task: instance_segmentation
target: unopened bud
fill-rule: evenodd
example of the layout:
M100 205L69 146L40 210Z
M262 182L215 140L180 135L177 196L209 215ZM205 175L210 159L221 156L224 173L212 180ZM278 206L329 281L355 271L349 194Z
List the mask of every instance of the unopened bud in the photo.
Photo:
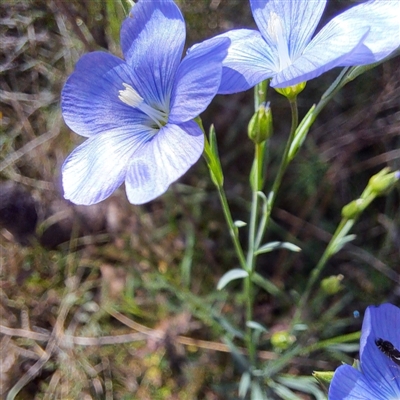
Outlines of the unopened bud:
M345 218L350 219L354 219L363 211L365 207L365 203L363 199L358 199L352 201L346 205L342 208L342 217Z
M321 281L321 287L324 292L329 295L333 295L337 293L342 290L343 286L341 283L344 277L343 275L339 274L339 275L327 277Z
M279 331L274 333L271 337L271 343L274 349L280 351L285 350L296 340L294 335L292 335L287 331Z
M272 122L272 113L269 104L262 103L251 119L248 126L248 136L253 142L257 144L261 144L271 136L273 131Z
M368 185L372 192L376 194L377 196L386 194L389 190L390 191L399 179L400 177L400 171L390 172L389 168L385 168L377 174L371 177L369 181Z
M329 384L332 380L334 375L334 371L313 371L312 375L321 383L324 384Z

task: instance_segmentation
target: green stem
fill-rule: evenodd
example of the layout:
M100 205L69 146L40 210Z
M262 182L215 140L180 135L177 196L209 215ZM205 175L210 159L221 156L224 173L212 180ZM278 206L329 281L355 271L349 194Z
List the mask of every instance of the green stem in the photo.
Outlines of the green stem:
M253 309L254 297L253 282L252 278L255 270L256 261L256 257L255 253L256 249L255 244L255 239L257 223L257 218L259 206L259 199L258 192L261 188L262 182L262 175L264 152L263 144L255 144L254 169L254 175L252 178L252 198L249 228L248 243L248 249L246 262L248 275L245 279L244 286L244 293L246 305L246 322L253 320ZM246 326L246 341L251 365L255 365L256 351L255 344L252 339L252 331L250 327Z
M295 357L300 356L307 356L313 352L321 349L328 348L333 345L341 343L347 343L359 340L362 332L359 331L348 334L346 334L329 339L314 343L305 347L299 345L293 348L288 352L279 357L276 361L270 363L265 370L265 375L270 377L275 375L288 365Z
M212 182L214 183L218 191L223 211L228 227L230 236L234 245L235 250L241 266L243 269L247 271L247 265L243 250L238 237L238 230L234 223L226 196L223 186L223 173L217 149L215 134L215 130L210 129L210 134L211 146L206 135L205 134L201 119L199 118L196 120L204 134L205 149L203 155L206 161L210 174Z
M312 288L317 281L321 274L329 259L339 250L338 247L339 243L343 238L350 230L354 224L355 220L351 219L343 218L340 223L330 241L324 252L312 272L305 289L300 299L294 315L292 321L291 327L293 328L296 324L300 322L302 314L311 293Z
M237 231L237 228L234 223L229 206L226 196L225 192L222 186L217 187L224 214L229 230L230 235L235 248L235 250L241 266L244 270L248 271L247 265L243 250L240 243Z
M267 209L262 218L259 227L255 243L256 250L260 245L266 229L268 225L271 213L272 208L276 199L277 193L280 187L283 177L290 162L288 155L298 124L298 113L297 102L296 98L289 100L292 116L292 123L290 133L284 151L278 171L273 184L272 189L268 197Z

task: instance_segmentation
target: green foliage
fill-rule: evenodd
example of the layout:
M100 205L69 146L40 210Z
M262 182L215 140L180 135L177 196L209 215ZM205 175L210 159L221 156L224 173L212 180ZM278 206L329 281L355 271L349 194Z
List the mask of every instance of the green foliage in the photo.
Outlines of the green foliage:
M254 114L251 93L232 98L218 98L203 119L205 128L213 121L205 156L213 174L211 183L204 163L200 163L162 198L143 207L130 207L121 190L101 208L81 209L64 202L58 186L61 163L79 139L64 126L59 109L59 95L64 81L85 51L107 48L115 53L118 48L120 23L129 9L129 2L107 1L58 2L18 1L0 5L2 16L0 33L4 40L1 89L0 178L24 186L36 201L40 218L35 237L22 247L0 221L0 268L1 358L0 397L5 397L13 387L17 398L47 399L62 398L187 400L198 399L324 399L323 386L316 386L311 376L312 370L333 370L343 361L351 364L357 353L361 319L353 318L353 310L363 311L366 304L384 301L400 281L396 268L398 263L399 196L392 173L379 174L381 160L387 160L394 171L399 163L391 149L398 147L398 83L400 74L394 60L368 73L368 84L351 82L336 96L329 114L311 103L320 97L331 76L314 87L311 81L299 96L300 121L287 152L290 161L298 157L287 170L271 215L271 195L262 192L273 185L288 132L286 103L274 93L270 94L275 133L264 148L258 148L261 163L255 163L253 189L258 205L252 215L261 221L271 216L268 236L254 229L252 257L237 260L230 239L240 243L255 226L247 219L252 199L248 183L253 157L246 135L247 123L242 116ZM226 28L240 19L242 25L251 25L247 2L179 1L188 23L189 42L199 41ZM339 222L342 208L362 195L363 187L370 187L369 194L386 196L351 209L344 219L358 218L357 224L343 222L316 281L325 277L322 284L306 286L313 278L312 271ZM218 189L225 188L225 202L231 206L231 229L227 231L218 201ZM45 233L63 244L49 248L43 247ZM342 83L343 75L331 86L331 93ZM64 236L59 233L63 222L68 227ZM359 71L355 69L346 79L350 82ZM310 131L316 115L321 116Z

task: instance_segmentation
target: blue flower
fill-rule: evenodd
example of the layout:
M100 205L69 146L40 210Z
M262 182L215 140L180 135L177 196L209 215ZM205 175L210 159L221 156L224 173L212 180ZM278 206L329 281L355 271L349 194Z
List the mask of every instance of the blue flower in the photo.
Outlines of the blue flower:
M83 56L77 64L75 70L68 79L62 91L62 111L65 122L73 131L88 139L69 155L62 168L64 197L77 204L94 204L107 198L124 182L129 201L134 204L140 204L150 201L165 192L169 185L185 173L201 156L204 144L203 132L194 120L209 104L216 93L221 82L222 62L230 42L227 38L217 38L193 46L181 61L186 34L184 20L178 8L172 0L139 0L121 27L121 45L125 60L103 52L94 52Z
M360 344L360 370L347 365L340 366L335 372L329 391L329 400L400 400L400 309L392 304L384 304L377 307L371 306L367 308L363 322Z
M358 5L344 12L330 21L318 34L311 39L318 24L326 4L326 0L250 0L253 15L259 31L247 29L232 30L219 36L230 38L232 42L224 64L223 77L219 93L226 94L247 90L262 81L272 77L271 86L279 88L291 86L312 79L337 66L352 66L369 64L381 60L400 46L400 2L396 0L375 0Z

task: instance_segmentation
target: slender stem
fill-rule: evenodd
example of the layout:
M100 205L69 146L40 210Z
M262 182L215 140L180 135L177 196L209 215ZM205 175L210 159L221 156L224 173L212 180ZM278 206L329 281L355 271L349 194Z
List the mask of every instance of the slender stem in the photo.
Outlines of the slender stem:
M212 180L218 191L223 211L228 227L231 238L241 267L247 271L247 265L243 250L238 237L238 230L234 223L229 206L223 186L223 173L216 145L213 140L215 140L215 131L211 130L210 131L211 140L214 147L211 146L206 135L205 134L201 119L196 120L204 134L205 149L203 155L206 161L210 174Z
M244 270L248 271L247 265L243 250L241 246L237 232L237 228L234 223L229 206L226 196L225 192L222 186L217 187L224 214L229 230L230 235L234 245L236 252L238 258L241 266Z
M246 262L248 275L245 279L244 286L244 293L246 305L246 322L253 320L253 312L254 294L252 277L255 270L256 260L255 250L256 252L255 242L256 228L258 223L257 218L259 206L259 199L258 192L261 188L262 183L263 153L263 144L255 144L255 152L253 173L254 173L252 185L252 198L250 218L248 240L248 249ZM255 345L252 339L252 332L251 328L246 326L246 339L251 365L255 365L256 350Z
M258 214L259 204L258 191L262 189L263 175L263 166L265 151L265 144L255 143L255 152L252 172L253 176L250 177L252 192L252 197L248 237L248 248L246 260L246 270L248 274L244 281L243 292L245 300L245 304L246 322L253 321L253 314L254 292L252 278L255 268L256 263L255 246L255 238L258 221ZM254 103L256 113L266 97L267 81L263 81L254 88ZM246 324L246 343L251 365L255 366L256 360L256 346L252 339L252 329Z
M353 333L341 335L334 338L325 340L306 346L306 347L298 345L293 348L285 354L281 355L278 359L270 363L268 367L265 371L265 375L269 376L273 376L286 367L294 357L301 355L302 356L306 356L315 351L330 347L330 346L341 343L347 343L355 341L359 339L361 335L361 331L358 331Z
M267 208L266 212L261 220L258 231L255 243L255 247L257 248L260 246L263 236L268 225L271 213L272 208L276 199L277 193L280 187L283 177L290 162L288 156L289 152L298 124L298 114L297 101L298 100L294 99L289 100L291 109L292 117L292 123L290 132L289 137L286 144L279 168L273 184L272 189L268 197L268 201Z
M346 218L343 218L340 223L316 266L313 270L310 277L308 281L305 289L300 299L294 315L292 321L291 325L292 329L300 320L305 307L310 295L312 289L314 285L320 276L323 270L331 256L337 252L338 247L338 243L349 231L354 224L355 220L350 220Z

